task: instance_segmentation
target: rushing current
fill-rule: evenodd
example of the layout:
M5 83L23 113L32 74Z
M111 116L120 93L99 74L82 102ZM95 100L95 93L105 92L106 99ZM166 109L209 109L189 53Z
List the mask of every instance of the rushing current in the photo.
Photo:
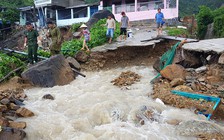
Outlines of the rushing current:
M20 119L20 121L27 121L27 126L26 130L28 140L181 140L193 140L196 138L179 136L175 131L175 126L167 123L167 120L171 120L176 119L182 121L194 119L198 119L203 116L195 115L192 111L185 109L179 109L168 106L166 106L150 97L152 93L152 84L150 84L150 80L156 75L152 68L140 66L138 67L132 67L113 69L105 71L95 72L83 72L86 74L86 78L78 76L75 80L68 85L62 86L56 86L52 88L33 88L25 91L29 98L25 101L26 107L35 113L35 117ZM129 70L130 70L142 76L140 81L126 88L120 88L112 84L111 81L117 77L123 72ZM153 119L148 119L141 113L148 109L153 110ZM50 94L54 96L56 100L43 100L42 97L46 94ZM139 118L144 119L144 125L140 125Z

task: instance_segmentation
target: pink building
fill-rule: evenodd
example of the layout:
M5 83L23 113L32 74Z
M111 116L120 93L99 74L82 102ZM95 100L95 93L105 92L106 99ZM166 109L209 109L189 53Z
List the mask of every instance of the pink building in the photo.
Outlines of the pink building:
M179 17L178 16L178 14L179 0L102 0L100 5L105 9L107 9L111 11L115 16L116 20L120 21L121 17L121 14L119 14L123 11L127 13L125 14L129 17L130 21L134 21L150 19L154 19L158 8L161 8L163 13L164 13L165 19L170 19Z

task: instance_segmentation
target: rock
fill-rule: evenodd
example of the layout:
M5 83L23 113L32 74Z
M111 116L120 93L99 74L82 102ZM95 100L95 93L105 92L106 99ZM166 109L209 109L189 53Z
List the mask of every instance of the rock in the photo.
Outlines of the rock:
M21 109L20 107L17 111L16 109L16 114L21 117L30 117L34 116L34 113L31 111L23 107Z
M186 77L186 82L191 83L195 82L196 78L197 77L187 76Z
M80 62L84 63L88 61L89 56L83 51L79 51L75 56L76 60L79 62Z
M82 36L82 32L76 31L78 32L74 32L73 35L75 38L80 38Z
M0 112L6 111L7 110L7 106L5 105L0 105Z
M26 134L23 130L8 128L7 129L3 129L0 134L0 140L23 140L25 138Z
M209 122L201 121L190 120L190 121L183 122L179 124L176 128L176 132L181 135L186 136L197 136L203 134L222 133L220 134L223 134L224 133L223 130L222 130L216 126Z
M8 127L9 125L9 124L8 120L2 117L0 117L0 126L4 127Z
M201 77L199 78L198 79L199 82L203 82L207 79L205 77Z
M207 83L215 85L213 84L220 84L218 83L222 82L219 77L215 76L209 76L205 79L207 79Z
M185 69L181 66L176 64L173 64L166 67L166 68L160 71L160 72L162 76L163 77L172 81L172 80L176 78L180 78L185 79L186 73Z
M4 105L5 105L9 104L10 100L6 98L5 98L1 100L0 103Z
M15 103L10 103L10 109L15 110L17 110L21 107L20 106L13 104Z
M181 122L178 120L174 119L172 120L167 120L166 122L171 125L177 125Z
M212 89L212 86L210 84L206 84L206 86L208 89Z
M161 71L160 64L160 58L159 58L154 62L153 67L157 72L160 72Z
M176 78L174 79L170 82L170 85L173 87L180 85L182 85L186 82L181 78Z
M115 19L114 15L108 10L101 10L93 14L89 20L86 24L88 27L88 28L92 28L90 27L95 24L98 20L107 18L109 14L111 16L113 16L111 17Z
M207 69L207 67L205 66L201 66L203 67L200 67L196 69L195 70L196 73L200 73L206 71Z
M224 91L224 85L222 85L218 87L217 90L218 91Z
M81 69L81 65L76 61L77 60L71 57L67 57L66 59L71 67L76 69L79 70Z
M9 123L9 127L20 129L22 129L26 128L26 122L16 122L10 121Z
M224 54L223 52L219 58L218 63L220 64L224 64Z
M54 100L54 98L51 94L47 94L43 96L42 99L47 99Z
M190 87L183 85L181 85L174 88L174 90L177 90L187 92L193 92L193 91Z
M63 55L59 54L59 55L54 56L44 61L42 61L31 67L24 72L22 74L23 79L27 80L34 85L42 87L52 87L56 85L64 85L68 84L72 81L74 80L74 74L71 68L66 60Z

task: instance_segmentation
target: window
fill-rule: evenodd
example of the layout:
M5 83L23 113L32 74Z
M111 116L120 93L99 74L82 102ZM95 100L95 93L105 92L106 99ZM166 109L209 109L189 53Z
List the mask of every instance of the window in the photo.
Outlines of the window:
M73 16L74 18L78 18L87 17L87 7L83 7L79 8L74 8L73 11Z
M71 19L71 9L64 9L62 10L58 10L58 19L60 20L67 19Z

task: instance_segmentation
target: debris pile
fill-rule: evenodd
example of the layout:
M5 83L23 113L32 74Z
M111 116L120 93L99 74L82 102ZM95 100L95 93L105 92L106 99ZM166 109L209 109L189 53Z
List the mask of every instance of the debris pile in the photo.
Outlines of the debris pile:
M27 97L24 93L22 89L15 89L13 90L6 90L0 91L0 127L1 125L0 139L15 140L22 140L26 135L26 133L21 129L25 129L26 127L26 122L19 122L15 120L19 117L30 117L34 116L34 113L24 107L21 107L25 104L23 102Z
M135 83L135 82L139 82L141 77L141 76L133 72L129 71L125 72L122 72L119 77L115 79L112 81L110 82L114 84L112 85L115 85L119 87L129 86Z
M219 120L224 118L224 108L223 101L224 103L223 94L224 88L223 84L224 76L223 67L216 64L217 65L204 66L196 69L192 68L183 69L183 66L181 70L186 72L180 72L180 67L182 66L177 66L177 64L173 64L168 66L161 72L162 78L154 84L154 91L153 98L160 98L164 103L180 108L186 108L193 109L197 113L203 112L203 114L212 114L213 118ZM177 95L172 94L170 90L175 90L193 93L198 94L202 94L221 98L221 103L215 111L213 110L214 102L209 102L202 99L198 100L192 99Z

